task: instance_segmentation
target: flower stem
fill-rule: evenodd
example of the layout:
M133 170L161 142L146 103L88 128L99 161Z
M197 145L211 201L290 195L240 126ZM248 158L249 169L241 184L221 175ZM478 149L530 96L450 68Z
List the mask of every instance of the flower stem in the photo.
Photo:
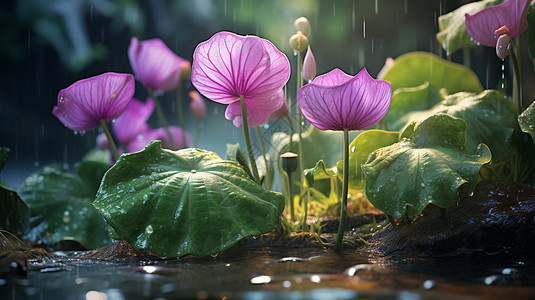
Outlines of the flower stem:
M288 184L290 211L290 218L293 224L294 220L295 222L294 203L293 183L292 181L292 172L287 171L288 179Z
M200 121L198 120L196 121L195 138L194 147L197 147L198 145L199 136L200 130Z
M240 100L242 120L242 126L244 134L244 138L246 143L246 146L254 179L256 183L260 184L259 176L257 167L250 139L249 131L246 113L246 109L245 104L244 95L240 95Z
M340 218L339 223L339 227L336 241L335 245L335 249L342 249L342 243L344 235L345 223L347 211L348 183L349 185L349 138L348 129L344 129L344 139L343 146L344 144L343 165L343 181L342 200Z
M303 182L303 172L305 167L304 164L304 153L302 141L302 129L303 117L299 109L298 104L298 93L299 89L303 86L302 69L302 52L297 50L297 83L296 98L297 106L296 110L298 122L298 148L299 152L300 174L300 181Z
M115 161L117 161L119 157L117 148L115 143L112 137L108 127L107 124L104 119L101 119L100 122L101 127L102 127L107 138L109 144Z
M522 111L523 107L522 100L522 95L521 84L520 71L519 67L515 53L515 49L510 50L510 55L513 65L514 74L513 81L515 83L515 91L513 91L513 102L516 104L518 112L519 115Z
M182 148L186 148L187 146L186 137L185 132L183 115L182 104L182 81L180 81L177 86L177 92L176 90L177 95L176 99L177 111L179 123L180 128L181 128L183 133L182 136Z
M158 99L153 91L149 89L149 93L155 104L156 110L159 117L165 130L167 135L172 149L175 149L175 144L169 130L167 121L164 114Z
M255 128L258 138L263 156L265 167L265 175L266 183L265 187L270 190L272 186L272 182L271 175L266 152L262 134L260 129L257 125Z

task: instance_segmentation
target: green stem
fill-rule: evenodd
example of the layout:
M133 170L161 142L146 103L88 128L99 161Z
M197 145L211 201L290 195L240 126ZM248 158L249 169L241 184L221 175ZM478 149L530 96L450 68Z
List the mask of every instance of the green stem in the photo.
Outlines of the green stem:
M515 86L515 90L513 93L513 102L516 104L518 112L519 115L522 111L523 107L522 100L522 95L521 84L520 71L519 67L515 53L515 49L511 49L510 53L511 61L512 59L514 73L513 82L516 83Z
M182 136L182 148L186 148L187 146L186 137L185 132L183 115L182 104L182 81L180 81L177 86L177 95L176 99L177 111L179 123L180 128L181 128L183 133Z
M106 136L112 152L115 161L117 161L119 157L117 148L115 143L112 137L108 127L105 121L106 120L101 119L100 122L100 124L103 129Z
M302 227L303 231L307 232L311 231L310 230L307 223L308 213L308 206L310 195L310 187L307 188L307 193L305 198L304 207L304 216L302 224Z
M344 129L344 143L343 166L343 180L342 201L340 217L339 226L337 237L335 245L335 249L342 249L342 243L344 235L345 223L347 211L347 198L348 194L349 174L349 138L348 129Z
M198 120L196 120L195 138L194 146L197 147L198 145L199 136L200 128L200 121Z
M169 130L167 121L164 114L158 99L153 91L149 89L149 93L155 104L156 110L159 117L165 130L168 137L168 139L172 149L175 149L175 144L171 134Z
M292 183L292 172L287 172L288 178L288 185L289 195L290 213L290 217L292 222L294 222L295 221L294 204L293 181Z
M305 167L304 164L304 153L302 139L302 128L303 118L298 106L298 93L299 89L303 86L302 69L302 52L297 51L297 85L296 96L297 108L296 110L298 122L298 140L299 138L298 145L299 154L300 172L300 181L303 182L303 172Z
M463 50L463 62L466 67L470 68L471 62L470 52L470 48L468 47L464 47Z
M266 188L270 190L272 186L272 182L271 175L266 152L262 134L260 129L257 125L255 128L258 138L263 156L265 166L265 170Z
M249 131L246 113L246 109L245 104L244 95L240 95L240 100L242 119L242 124L246 146L254 179L259 185L260 183L259 176L257 167L250 139Z

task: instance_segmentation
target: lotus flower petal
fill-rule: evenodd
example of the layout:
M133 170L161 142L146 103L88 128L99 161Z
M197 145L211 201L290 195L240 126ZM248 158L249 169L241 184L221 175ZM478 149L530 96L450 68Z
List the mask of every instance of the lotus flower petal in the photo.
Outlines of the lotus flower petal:
M154 103L152 99L148 98L146 104L134 98L129 104L121 116L112 124L114 133L118 140L124 145L128 144L140 134L144 132L148 129L147 121L152 114L154 109Z
M270 115L260 116L260 111L271 113L273 111L274 95L278 94L289 78L290 74L290 66L287 57L282 53L269 41L253 36L241 36L228 32L220 32L211 37L208 41L199 44L195 50L191 78L193 84L201 94L216 102L224 104L233 104L232 108L227 109L226 117L231 120L235 120L234 124L242 124L234 119L238 116L236 105L239 107L240 95L244 96L248 113L254 111L257 116L249 118L252 122L248 126L255 126L261 118L266 121Z
M281 98L281 103L279 107L274 111L273 111L269 117L269 120L276 120L281 118L287 115L289 111L288 105L286 99L284 95L284 90L281 90L278 95L279 98Z
M72 130L79 131L84 131L92 129L100 125L100 120L108 122L118 117L125 109L132 99L135 89L134 77L130 74L105 73L100 75L78 81L58 93L57 100L57 104L53 109L52 113L67 127Z
M188 133L177 126L169 126L169 130L173 139L174 145L175 143L175 148L171 148L170 142L169 142L167 134L164 128L160 128L156 129L147 128L143 133L138 134L136 138L130 141L127 146L127 152L132 153L141 150L151 142L155 140L161 140L164 148L175 150L185 148L189 145L190 141L190 137ZM183 145L183 140L182 136L184 133L186 136L186 145Z
M261 98L252 104L250 99L245 98L245 103L248 127L255 127L266 123L269 119L272 113L281 107L284 98L280 97L280 93L275 93L271 97L263 99ZM234 125L239 128L243 128L240 101L229 104L225 112L225 116L228 120L232 120Z
M298 103L302 114L312 125L322 130L363 130L380 121L387 112L392 94L391 85L387 81L373 79L364 68L353 78L337 68L328 73L320 76L312 82L301 88L298 93Z
M158 39L153 39L142 41L138 41L137 37L132 37L128 50L128 54L131 66L138 80L146 87L156 92L164 92L176 88L182 77L182 74L191 67L190 62L178 56L168 48L162 40Z
M467 31L474 40L479 43L486 46L493 47L496 45L496 41L495 30L503 26L507 26L511 38L527 30L528 26L527 19L526 17L529 0L509 0L501 4L487 7L473 15L465 14L465 24Z

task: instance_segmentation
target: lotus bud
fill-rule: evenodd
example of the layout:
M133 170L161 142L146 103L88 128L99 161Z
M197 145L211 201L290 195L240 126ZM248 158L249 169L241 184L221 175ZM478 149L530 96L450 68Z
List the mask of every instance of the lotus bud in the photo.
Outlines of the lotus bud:
M190 91L189 94L190 99L191 97L190 108L196 119L200 121L201 120L206 116L206 110L207 110L205 101L203 99L198 92L194 91Z
M496 44L496 53L499 58L503 61L510 54L511 46L511 38L506 34L504 34L500 36L499 37Z
M300 31L299 31L291 37L289 41L292 49L299 52L303 52L308 46L308 38Z
M314 56L309 45L304 59L302 73L304 79L308 81L312 81L316 75L316 64Z
M496 30L495 29L494 35L495 33L494 37L495 39L505 34L505 35L509 34L509 28L508 30L507 26L503 26L501 27Z
M304 17L300 17L294 21L294 25L297 31L299 32L299 31L303 33L305 36L309 36L311 31L310 23L309 23L308 19Z
M295 172L293 171L297 170L298 161L297 159L298 155L294 153L290 152L283 153L285 154L280 155L281 159L281 165L283 170L288 173Z

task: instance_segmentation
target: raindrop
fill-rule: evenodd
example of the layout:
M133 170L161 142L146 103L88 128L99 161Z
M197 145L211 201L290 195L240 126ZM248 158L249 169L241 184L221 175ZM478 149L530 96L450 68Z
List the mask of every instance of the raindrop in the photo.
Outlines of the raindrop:
M287 281L283 281L282 286L286 288L290 288L292 285L290 281L286 280Z
M71 222L69 221L71 220L69 211L65 211L63 215L63 222L67 223Z
M422 285L423 288L427 290L430 289L432 289L436 287L436 282L433 280L426 280Z
M63 96L61 97L60 97L59 101L60 103L64 103L65 101Z
M356 148L354 144L351 148L351 152L355 152L355 148Z
M336 17L336 6L334 2L333 4L333 19L337 18Z
M145 230L147 234L152 234L153 232L153 228L150 224L148 225L147 226Z
M298 55L298 51L294 49L293 51L293 55L296 56Z
M271 282L271 277L266 275L261 275L259 276L258 276L251 278L250 283L253 284L265 284Z
M352 28L354 32L356 26L355 25L355 2L353 2L352 13Z
M365 16L363 16L363 39L367 38L366 37L366 23Z
M378 0L375 0L375 14L378 15Z
M316 283L320 283L321 281L321 279L319 275L313 275L310 277L310 281Z
M194 168L193 170L192 168L191 173L195 174L197 172Z

